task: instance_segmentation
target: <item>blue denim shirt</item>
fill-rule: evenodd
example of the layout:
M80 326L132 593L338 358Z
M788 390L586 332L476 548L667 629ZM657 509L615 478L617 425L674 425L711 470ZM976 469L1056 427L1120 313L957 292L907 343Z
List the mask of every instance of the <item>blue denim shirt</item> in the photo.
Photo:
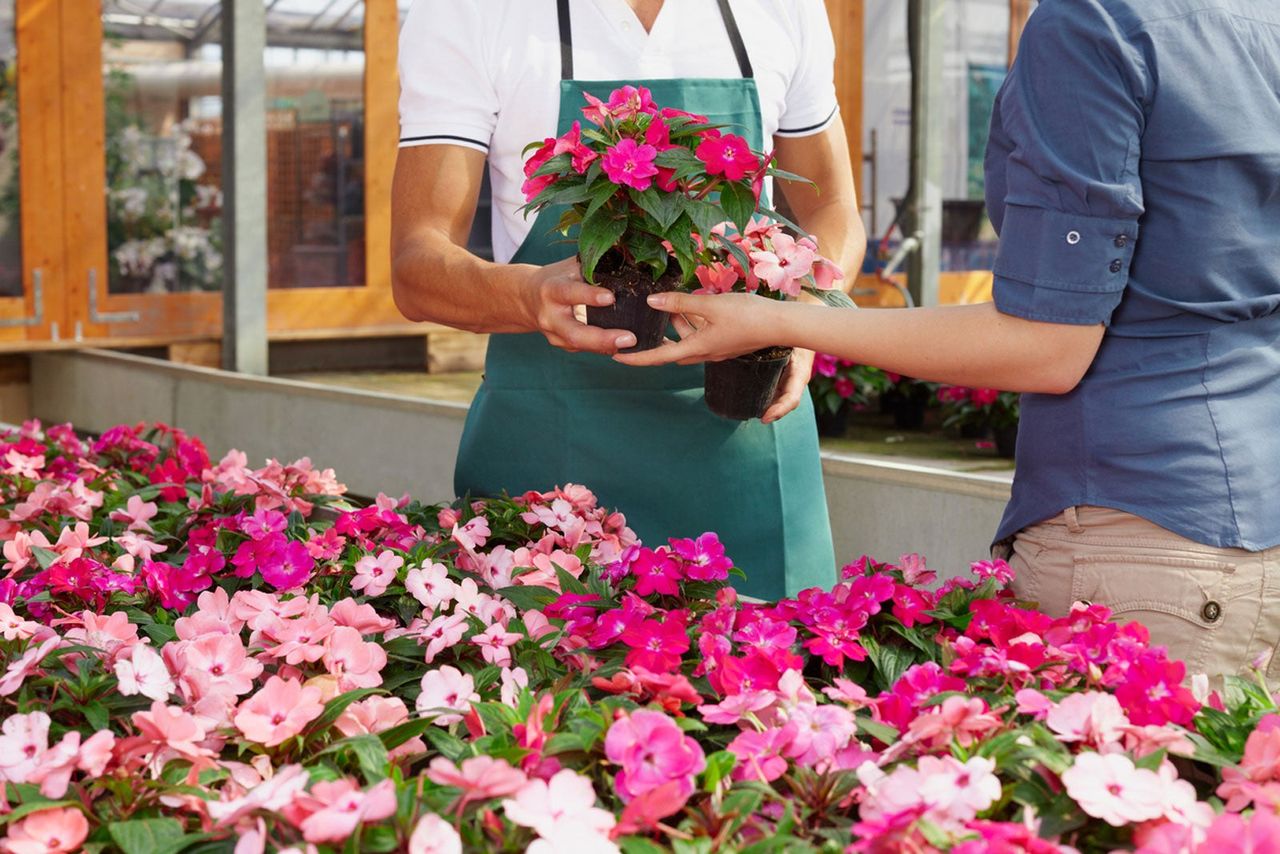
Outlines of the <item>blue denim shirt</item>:
M986 161L988 206L1000 236L993 295L1000 312L1043 322L1107 325L1095 362L1076 390L1064 395L1024 394L1012 499L996 537L1003 538L1074 505L1091 504L1128 511L1202 544L1259 550L1280 544L1280 0L1043 0L1028 22L1013 68L997 99Z

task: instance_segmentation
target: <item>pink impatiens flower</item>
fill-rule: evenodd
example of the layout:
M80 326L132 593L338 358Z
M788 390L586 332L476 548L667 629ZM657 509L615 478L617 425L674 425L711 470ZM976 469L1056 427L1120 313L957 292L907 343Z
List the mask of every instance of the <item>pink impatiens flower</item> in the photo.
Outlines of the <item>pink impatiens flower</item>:
M295 798L295 806L311 812L299 823L305 839L313 843L344 841L350 837L358 825L365 822L375 822L389 817L396 812L396 797L394 780L384 779L367 791L362 791L351 778L316 783L308 793Z
M705 164L707 173L711 175L722 175L728 180L737 182L760 167L759 159L752 153L746 140L740 136L730 134L722 135L717 131L704 132L703 139L695 151L696 156Z
M517 824L534 829L540 836L547 837L552 835L557 824L564 822L580 823L602 834L610 830L616 822L613 814L596 806L596 796L590 780L569 769L563 769L552 776L549 781L531 779L510 799L503 801L503 807L507 818Z
M240 706L234 717L234 724L250 741L270 747L280 744L300 733L305 726L321 714L324 706L320 688L309 685L305 686L296 679L285 679L272 675L261 689Z
M434 814L427 814L417 823L408 843L408 854L462 854L462 842L456 830L445 820Z
M1077 756L1072 766L1060 776L1068 793L1085 813L1117 827L1148 821L1160 817L1164 811L1161 780L1155 771L1136 768L1129 758L1121 754L1102 754L1087 752Z
M727 745L727 750L735 755L739 761L732 771L733 780L756 780L767 783L776 779L786 772L789 763L782 753L795 735L795 724L789 724L781 728L761 731L743 731Z
M406 590L425 608L432 611L449 602L455 597L456 585L448 576L448 569L445 565L437 563L428 563L420 567L411 568L406 575L405 582Z
M436 757L430 763L426 774L428 778L439 785L452 786L461 790L463 802L510 796L519 791L527 781L527 775L504 760L482 755L464 760L460 766L443 757Z
M367 555L359 559L355 566L355 576L350 583L353 589L363 591L366 596L375 597L380 596L395 579L398 571L404 564L404 558L389 550L383 550L377 556Z
M0 782L26 783L31 773L38 767L41 755L47 750L51 719L46 713L38 711L25 714L15 714L6 718L0 728Z
M513 632L508 632L500 623L495 623L483 632L472 637L470 642L480 647L482 656L486 662L503 667L510 665L512 658L509 648L523 638L521 634Z
M140 694L153 700L165 701L176 688L165 662L157 652L146 644L138 644L133 646L128 657L123 656L117 660L114 668L120 693L129 696Z
M701 746L691 737L686 735L672 719L659 712L640 709L615 721L605 736L605 753L610 762L622 766L615 780L619 796L625 802L670 782L675 782L681 795L686 798L693 792L695 776L705 768L705 758Z
M614 184L631 187L641 192L651 187L653 176L657 175L655 160L658 150L650 144L639 144L633 139L625 138L607 150L601 161L604 172Z
M470 710L472 703L479 701L479 696L475 691L473 677L460 671L454 667L447 665L426 673L421 679L421 691L416 702L417 711L423 715L436 715L434 723L440 726L445 726L458 721ZM448 713L440 714L445 709Z
M13 854L60 854L79 850L88 835L89 826L82 809L75 807L38 810L28 814L9 826L7 836L0 840L0 849Z
M752 271L771 290L793 297L800 295L804 278L811 274L816 256L814 251L800 244L790 235L780 232L773 237L771 250L751 251Z

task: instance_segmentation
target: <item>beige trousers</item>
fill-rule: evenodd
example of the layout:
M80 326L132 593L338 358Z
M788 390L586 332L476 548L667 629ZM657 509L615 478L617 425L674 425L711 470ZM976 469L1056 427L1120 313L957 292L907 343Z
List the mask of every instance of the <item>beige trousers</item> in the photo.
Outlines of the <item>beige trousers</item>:
M1071 507L1053 519L1029 527L992 549L997 557L1005 557L1016 572L1013 592L1053 616L1065 615L1076 600L1102 604L1112 609L1115 621L1141 621L1150 631L1152 643L1167 647L1171 657L1186 661L1188 677L1201 672L1214 676L1237 673L1261 656L1269 679L1280 679L1280 546L1263 552L1208 546L1186 539L1137 516L1100 506Z

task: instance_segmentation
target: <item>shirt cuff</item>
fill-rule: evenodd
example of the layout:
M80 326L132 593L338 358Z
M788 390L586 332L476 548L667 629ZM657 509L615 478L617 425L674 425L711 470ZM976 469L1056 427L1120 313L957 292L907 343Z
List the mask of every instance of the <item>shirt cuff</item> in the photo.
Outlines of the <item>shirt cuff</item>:
M1126 287L1138 230L1136 219L1087 216L1018 205L1008 205L1002 224L999 249L994 267L994 298L999 311L1032 320L1078 324L1107 323Z
M775 132L775 136L786 137L802 137L817 134L831 126L839 114L838 104L822 116L811 121L799 120L791 127L779 127Z
M467 147L487 153L489 148L488 142L490 135L489 131L471 127L456 126L404 125L401 129L399 147L410 147L419 145L442 144L451 144Z

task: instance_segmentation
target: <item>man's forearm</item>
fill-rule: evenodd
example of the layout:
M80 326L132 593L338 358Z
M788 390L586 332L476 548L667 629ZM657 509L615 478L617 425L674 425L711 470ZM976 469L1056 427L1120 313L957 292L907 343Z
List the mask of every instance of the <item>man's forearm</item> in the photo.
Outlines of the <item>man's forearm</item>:
M405 241L402 249L393 259L394 294L397 306L406 317L415 321L430 321L473 332L495 333L532 331L537 328L530 302L530 277L536 269L528 265L498 264L484 260L452 242L446 234L425 229L412 239Z

